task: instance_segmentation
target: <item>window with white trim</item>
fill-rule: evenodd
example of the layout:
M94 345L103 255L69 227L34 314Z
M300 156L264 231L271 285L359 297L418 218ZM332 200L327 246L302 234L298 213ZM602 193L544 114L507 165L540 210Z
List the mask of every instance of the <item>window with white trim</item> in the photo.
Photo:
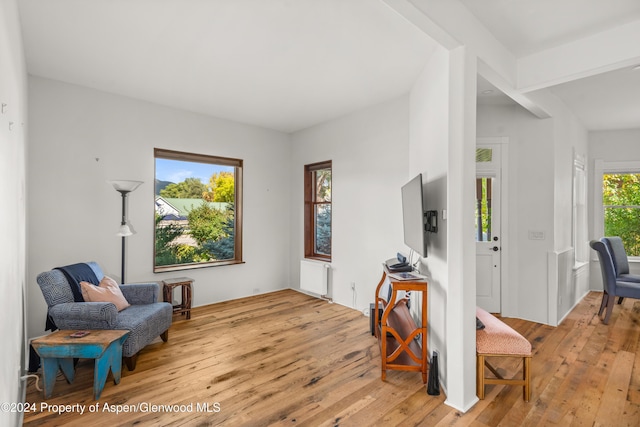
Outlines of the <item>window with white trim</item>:
M579 265L588 262L589 253L587 225L586 198L586 179L585 162L584 157L576 154L574 157L573 182L573 199L572 230L572 236L574 251L574 265Z
M617 236L621 237L626 251L629 256L640 256L640 172L636 173L627 173L603 174L602 180L603 196L604 236Z

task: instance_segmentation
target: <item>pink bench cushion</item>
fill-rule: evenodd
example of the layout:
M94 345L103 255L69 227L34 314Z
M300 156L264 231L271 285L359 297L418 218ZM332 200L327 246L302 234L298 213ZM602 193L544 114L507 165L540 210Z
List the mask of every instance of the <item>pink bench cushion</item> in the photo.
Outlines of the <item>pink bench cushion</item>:
M477 353L482 354L493 354L510 355L527 356L531 355L531 345L529 341L509 326L481 308L476 308L476 315L486 327L480 330L476 330L476 343Z

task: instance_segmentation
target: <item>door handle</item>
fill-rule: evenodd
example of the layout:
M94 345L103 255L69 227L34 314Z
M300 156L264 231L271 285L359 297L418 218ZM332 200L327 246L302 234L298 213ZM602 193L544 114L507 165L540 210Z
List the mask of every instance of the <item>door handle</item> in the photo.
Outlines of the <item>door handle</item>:
M493 247L488 250L490 250L495 252L499 251L499 247L497 246L493 246Z

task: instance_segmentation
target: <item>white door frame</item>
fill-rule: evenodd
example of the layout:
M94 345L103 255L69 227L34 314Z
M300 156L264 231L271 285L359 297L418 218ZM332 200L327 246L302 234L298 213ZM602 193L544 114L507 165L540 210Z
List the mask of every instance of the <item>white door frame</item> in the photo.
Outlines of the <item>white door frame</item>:
M517 287L511 285L509 272L510 262L509 214L509 172L508 153L509 141L509 137L478 137L476 140L476 146L481 146L493 144L501 144L501 205L500 224L501 234L500 238L501 242L501 272L501 315L508 316L513 314L513 310L509 301L512 301L511 294L517 291Z

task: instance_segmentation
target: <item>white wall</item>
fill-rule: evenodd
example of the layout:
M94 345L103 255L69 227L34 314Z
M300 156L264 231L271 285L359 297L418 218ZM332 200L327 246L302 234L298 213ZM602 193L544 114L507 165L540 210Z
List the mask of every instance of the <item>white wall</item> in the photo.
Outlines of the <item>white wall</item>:
M12 403L21 402L23 397L19 379L23 368L26 332L23 326L23 299L25 287L25 252L26 238L25 189L26 115L27 101L26 77L16 0L0 1L0 104L4 105L0 115L0 198L4 203L4 207L0 211L0 222L6 225L3 229L3 242L0 247L0 311L2 318L0 325L0 336L4 348L0 352L0 402ZM0 426L19 425L20 414L2 410L0 414Z
M551 119L540 120L518 105L479 105L477 113L477 137L508 137L508 165L504 165L509 171L508 193L503 195L507 203L502 205L509 220L505 243L510 250L509 257L511 263L508 269L508 277L503 279L503 287L509 298L502 307L502 314L508 316L523 317L532 320L547 322L547 252L553 249L553 169L554 165L553 152L553 124ZM529 240L529 231L542 231L545 235L545 240Z
M572 247L572 179L574 150L584 156L587 152L587 134L581 124L569 113L557 107L554 117L547 119L539 119L518 105L478 105L478 137L504 136L509 138L509 191L506 195L509 223L508 234L511 265L508 269L508 277L502 280L507 295L502 315L523 318L543 323L556 324L584 295L587 289L563 288L564 281L559 282L560 288L556 289L548 276L548 256L559 256ZM529 231L543 231L545 240L530 240ZM582 282L569 281L565 284L570 287L579 286ZM570 271L558 271L557 275L574 274ZM574 266L560 263L570 270Z
M401 200L401 188L409 179L408 154L408 124L409 114L408 97L404 96L293 134L290 176L291 186L291 231L290 280L292 287L299 287L299 263L304 256L303 215L303 177L304 165L327 160L332 160L332 282L329 292L334 301L340 304L362 310L374 302L375 289L381 277L383 262L405 248L403 242ZM356 294L351 291L350 282L355 282Z
M29 197L29 248L28 281L30 307L29 314L29 335L36 336L44 333L46 306L35 279L38 273L59 266L91 260L99 262L107 275L120 277L121 240L115 236L121 215L121 196L106 181L110 179L142 180L144 184L128 196L128 216L138 234L127 238L127 282L134 282L186 275L195 279L193 302L197 306L289 287L289 166L291 140L286 134L173 109L46 79L31 77L29 81L30 152L28 161ZM243 264L158 274L153 274L154 188L154 147L244 159Z
M596 207L594 205L594 189L598 186L602 186L601 177L594 177L594 166L595 160L614 162L635 161L640 161L640 129L626 129L628 130L605 131L593 131L588 133L588 150L589 156L587 164L588 180L588 189L589 235L591 239L600 239L602 235L595 235L593 218ZM603 289L601 273L595 252L590 249L591 271L589 287L597 291ZM635 274L640 274L640 263L630 262L630 271Z
M475 333L471 327L475 313L475 263L473 239L473 197L469 193L473 188L475 172L475 120L474 93L465 88L475 87L476 59L463 48L448 51L439 47L432 56L411 91L410 132L410 154L411 175L423 173L426 209L438 211L438 232L429 234L428 256L420 261L420 270L429 277L428 301L429 319L429 352L439 351L439 372L442 385L447 395L447 404L465 412L478 400L475 394ZM447 220L443 219L443 210L447 210Z
M447 261L447 221L442 220L442 211L447 208L447 190L449 131L448 123L449 119L449 59L448 52L443 48L437 48L411 90L410 148L409 159L411 177L422 172L425 206L426 210L438 210L438 232L428 234L427 257L421 260L420 267L421 272L429 277L428 298L429 327L428 332L428 344L430 353L436 349L439 353L439 372L443 388L447 390L448 355L446 333L446 317L448 284Z

